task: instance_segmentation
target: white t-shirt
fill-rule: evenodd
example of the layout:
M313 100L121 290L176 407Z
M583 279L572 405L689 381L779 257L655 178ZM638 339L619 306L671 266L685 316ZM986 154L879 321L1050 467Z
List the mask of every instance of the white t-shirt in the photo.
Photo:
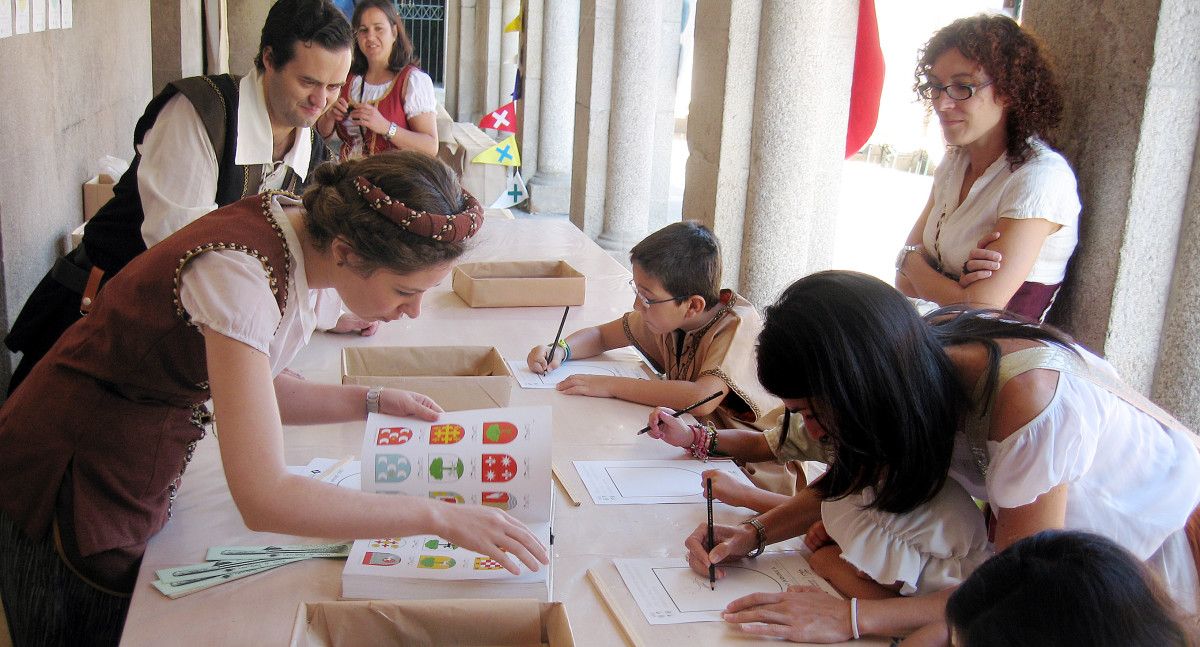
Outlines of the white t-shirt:
M1176 601L1191 612L1197 611L1200 593L1196 568L1182 528L1189 514L1200 502L1200 454L1183 432L1166 429L1150 416L1087 379L1062 372L1050 404L1030 422L1001 442L987 442L989 462L986 479L982 477L965 434L957 434L950 473L970 494L1005 509L1026 505L1058 485L1067 484L1066 528L1094 532L1110 538L1145 562L1162 580ZM1080 352L1091 367L1115 375L1115 370L1105 361L1079 347Z
M425 72L414 68L408 75L404 92L404 109L406 117L410 119L421 114L436 112L436 98L431 78ZM349 97L355 102L361 101L371 103L377 102L384 97L392 87L394 80L383 84L364 84L364 77L357 75L350 80ZM348 115L342 124L350 136L350 141L346 142L351 148L362 143L358 127Z
M1074 174L1065 159L1038 139L1030 138L1031 157L1014 171L1003 154L991 164L973 184L960 206L959 194L969 161L967 151L957 147L951 148L936 172L932 192L933 203L923 233L923 244L930 257L940 262L943 272L956 279L970 252L981 238L992 231L1000 218L1023 219L1040 218L1062 226L1047 238L1025 281L1052 285L1062 282L1068 262L1077 244L1080 206Z
M278 375L307 343L317 323L314 308L321 301L314 296L327 290L310 290L307 283L303 253L296 233L283 211L284 206L300 205L298 201L277 195L270 203L272 217L282 230L293 261L287 284L288 296L282 318L263 266L257 259L245 253L229 250L216 250L201 254L187 264L180 276L180 300L192 321L268 355L273 376Z

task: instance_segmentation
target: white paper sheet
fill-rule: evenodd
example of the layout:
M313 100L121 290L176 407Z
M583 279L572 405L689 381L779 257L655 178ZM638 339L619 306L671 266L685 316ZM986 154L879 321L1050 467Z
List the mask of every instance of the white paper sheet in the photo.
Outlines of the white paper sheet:
M649 379L649 375L641 363L610 360L573 360L563 364L553 371L544 376L530 371L526 361L506 360L521 387L529 389L553 389L560 382L568 377L579 374L618 377L626 377L638 379Z
M824 579L815 574L802 554L796 551L767 552L753 560L747 559L721 566L726 575L718 580L712 590L706 576L697 574L689 568L684 557L663 558L613 559L615 566L648 622L653 625L721 621L721 611L731 602L743 596L758 592L781 592L794 585L810 585L819 587L834 597L840 597Z
M708 469L716 469L729 473L742 483L753 485L733 462L727 460L702 462L687 457L676 460L646 460L624 461L615 460L573 461L574 465L596 505L610 505L673 503L706 503L701 474Z
M314 458L305 466L288 466L287 468L290 473L321 479L347 489L360 490L361 468L361 461L354 460L346 462L331 473L325 474L326 470L338 463L340 459L328 458Z
M360 483L364 491L406 494L455 502L491 505L505 509L527 523L549 522L552 487L550 483L552 411L550 406L516 407L446 412L435 422L373 414L368 416L360 458L365 469Z

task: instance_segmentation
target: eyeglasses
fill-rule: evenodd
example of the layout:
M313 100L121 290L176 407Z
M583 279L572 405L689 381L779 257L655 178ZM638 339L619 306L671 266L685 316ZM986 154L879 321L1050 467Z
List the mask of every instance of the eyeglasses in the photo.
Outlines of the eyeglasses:
M633 279L630 279L628 284L640 303L645 307L649 307L656 304L672 301L678 301L687 297L668 297L663 299L651 300L642 295L638 289Z
M791 425L791 418L793 414L800 414L800 410L795 410L785 407L781 423L781 433L778 443L781 447L786 441ZM822 446L831 446L835 440L830 435L826 434L819 442Z
M939 85L934 83L928 82L918 86L918 91L921 96L927 99L934 100L940 98L943 92L952 99L956 101L964 101L971 98L977 91L992 84L995 80L990 80L986 82L978 85L965 84L957 83L945 85Z

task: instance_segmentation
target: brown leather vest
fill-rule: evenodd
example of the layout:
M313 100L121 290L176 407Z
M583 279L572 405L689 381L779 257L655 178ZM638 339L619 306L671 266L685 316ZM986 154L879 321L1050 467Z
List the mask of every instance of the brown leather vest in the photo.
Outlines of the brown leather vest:
M241 251L258 259L263 265L263 280L271 283L281 314L287 303L292 258L282 232L268 213L270 194L252 196L205 215L131 261L98 295L92 312L71 327L0 411L0 507L32 538L43 538L56 515L62 528L74 530L62 540L69 557L75 548L82 559L119 548L125 562L140 556L148 539L166 523L171 503L192 450L205 432L204 402L209 398L205 344L199 329L189 323L179 300L179 277L188 262L205 252L217 249Z

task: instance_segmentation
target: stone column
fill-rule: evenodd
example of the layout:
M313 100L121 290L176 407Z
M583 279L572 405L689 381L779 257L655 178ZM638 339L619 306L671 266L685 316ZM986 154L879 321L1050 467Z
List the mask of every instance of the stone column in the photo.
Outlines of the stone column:
M501 21L502 13L502 0L477 0L476 17L476 37L474 42L479 49L477 66L475 73L478 86L478 102L469 119L477 121L484 112L501 105L500 98L501 38L504 25Z
M529 179L530 211L540 213L566 213L570 210L571 196L571 173L573 141L580 6L578 0L552 0L545 3L545 12L541 26L542 36L541 60L547 64L543 65L540 92L539 129L537 140L536 173Z
M530 178L537 173L540 114L541 109L542 48L544 13L544 0L522 0L521 62L522 76L522 94L517 106L519 124L517 138L522 164L520 169L523 177Z
M675 134L675 94L679 74L680 26L683 0L662 0L662 11L657 33L658 57L654 88L654 135L651 152L652 157L648 233L679 219L669 208L673 143Z
M570 216L573 223L593 239L599 236L603 227L605 198L607 181L608 139L613 76L612 71L614 45L616 0L581 0L574 133Z
M698 220L711 228L721 242L723 251L722 279L726 286L739 287L740 261L751 154L751 142L758 57L758 37L762 6L760 0L698 0L696 7L692 82L691 95L687 132L689 150L683 199L684 217Z
M1194 250L1197 212L1195 163L1200 114L1200 16L1190 0L1075 2L1033 2L1025 7L1025 25L1039 35L1056 63L1064 93L1065 113L1056 140L1076 169L1082 203L1081 238L1059 303L1052 314L1056 322L1087 346L1106 356L1132 386L1160 400L1195 427L1200 420L1200 404L1192 395L1200 375L1200 358L1194 349L1197 326L1197 261L1176 252Z
M499 94L497 106L491 106L485 109L492 109L511 100L517 67L519 62L520 32L502 32L500 39ZM508 25L521 11L521 0L503 0L502 5L500 23L502 29Z
M619 258L646 235L649 221L655 125L655 95L662 2L618 2L615 13L615 37L611 85L612 99L608 135L607 180L604 193L603 228L597 240L600 246Z
M751 301L759 305L771 303L783 288L799 277L830 266L844 154L857 23L858 0L817 0L792 2L775 0L763 3L760 26L748 193L740 263L739 289Z

